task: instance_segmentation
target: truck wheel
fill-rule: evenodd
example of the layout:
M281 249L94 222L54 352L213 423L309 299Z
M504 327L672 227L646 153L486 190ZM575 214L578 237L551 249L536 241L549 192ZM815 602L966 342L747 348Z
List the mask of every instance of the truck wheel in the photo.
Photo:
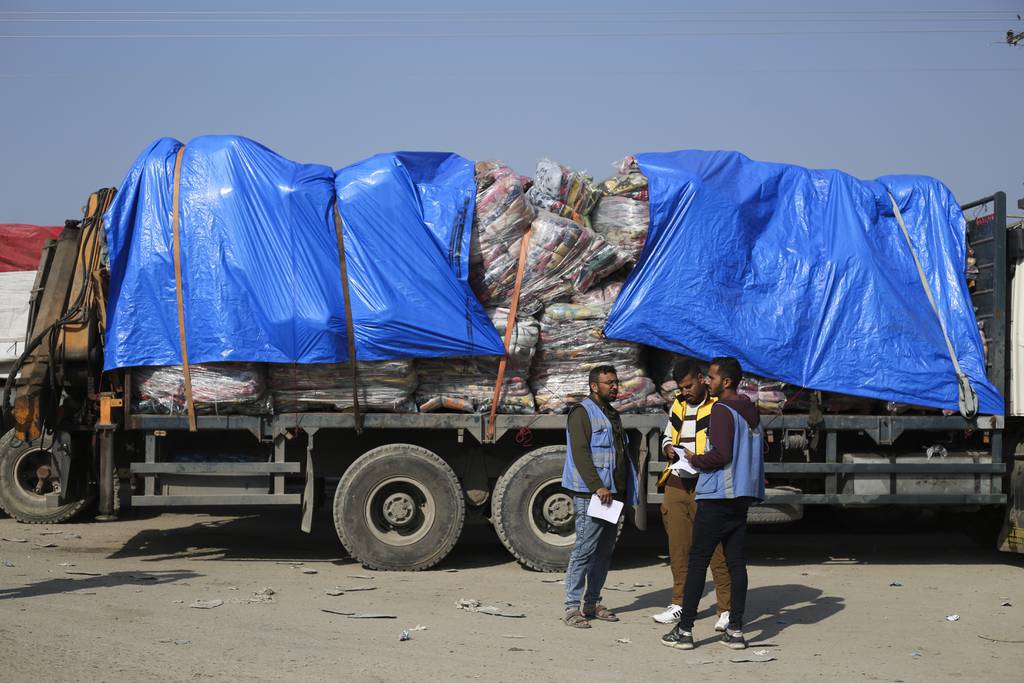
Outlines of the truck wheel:
M88 505L94 496L91 488L84 486L79 489L83 491L76 498L56 507L48 507L45 495L59 489L59 483L55 475L57 470L50 451L52 439L47 437L31 442L23 442L17 439L12 429L0 441L0 507L19 522L34 524L53 524L67 521Z
M452 549L460 536L466 513L463 494L456 475L449 465L431 451L410 444L387 444L373 449L362 455L346 470L339 483L334 500L334 520L339 539L350 555L368 568L398 571L415 571L428 568L440 562Z
M537 449L522 456L499 478L495 486L492 502L492 522L501 541L519 562L529 568L545 572L565 571L575 539L575 522L572 498L564 492L561 486L561 477L566 455L566 446L556 445Z

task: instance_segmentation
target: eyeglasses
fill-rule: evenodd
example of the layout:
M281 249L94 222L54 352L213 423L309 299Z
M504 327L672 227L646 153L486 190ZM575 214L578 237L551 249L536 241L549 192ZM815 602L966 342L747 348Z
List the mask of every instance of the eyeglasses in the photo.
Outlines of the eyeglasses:
M601 384L602 384L610 386L619 386L619 380L613 380L609 381L599 381L596 383Z

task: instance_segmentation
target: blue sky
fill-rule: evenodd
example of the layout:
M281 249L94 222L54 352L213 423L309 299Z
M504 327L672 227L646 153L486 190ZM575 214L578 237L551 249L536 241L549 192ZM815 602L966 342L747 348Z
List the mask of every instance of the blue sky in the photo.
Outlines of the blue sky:
M758 159L840 169L865 179L892 173L926 173L946 182L962 202L1002 188L1013 202L1024 193L1024 48L1002 44L1007 30L1024 31L1024 2L849 2L815 3L521 2L497 4L462 2L295 3L251 2L0 2L0 222L55 224L78 215L89 191L119 182L138 153L153 139L220 133L248 135L290 159L340 167L379 152L402 149L454 151L473 159L500 158L527 174L543 156L607 177L615 160L628 153L689 148L738 150Z

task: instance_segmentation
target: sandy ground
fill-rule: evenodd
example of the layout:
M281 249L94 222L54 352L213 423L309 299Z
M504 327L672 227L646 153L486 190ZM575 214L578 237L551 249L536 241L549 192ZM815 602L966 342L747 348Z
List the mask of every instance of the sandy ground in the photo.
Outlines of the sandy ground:
M596 681L705 679L942 681L946 680L1021 681L1024 661L1024 558L992 552L944 523L855 533L835 531L827 516L792 527L757 528L751 535L747 635L752 647L740 654L714 642L712 595L706 595L697 628L698 648L691 652L674 651L658 644L665 627L654 623L649 616L671 600L660 529L627 535L620 544L609 580L604 601L623 617L619 624L596 623L589 631L571 630L560 623L561 576L526 571L510 560L487 528L477 528L437 569L416 574L369 572L345 557L325 517L311 536L298 531L297 513L279 511L233 515L149 513L112 522L29 527L0 516L0 676L4 681L277 680L435 680L448 679ZM508 603L524 618L507 618L458 610L459 598ZM323 607L343 612L392 614L396 619L355 619L323 612ZM196 600L224 602L213 610L189 607ZM268 586L275 592L270 603L252 596ZM373 588L329 597L326 590ZM420 625L409 641L399 642L401 632ZM774 661L734 662L738 656Z

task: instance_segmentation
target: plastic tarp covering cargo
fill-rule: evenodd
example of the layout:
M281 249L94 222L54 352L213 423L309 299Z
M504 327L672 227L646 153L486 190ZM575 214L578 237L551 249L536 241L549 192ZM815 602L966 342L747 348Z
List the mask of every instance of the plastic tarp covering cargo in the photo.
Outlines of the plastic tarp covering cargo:
M191 141L183 153L180 186L180 234L185 325L190 362L236 361L290 363L330 363L348 360L346 331L337 240L333 215L334 193L339 194L354 320L356 355L361 360L503 353L502 342L467 285L469 225L475 188L472 163L455 155L419 153L385 154L335 172L325 166L294 163L246 138L208 135ZM144 365L173 365L181 363L172 235L172 199L175 157L182 143L166 138L155 141L141 154L125 178L105 218L111 272L105 369Z
M888 193L895 197L962 368L977 393L982 414L1002 414L1004 401L985 375L982 345L965 278L966 239L963 215L949 189L935 179L918 176L888 176L866 182L834 170L812 170L790 165L755 162L736 152L683 151L637 155L639 166L650 182L651 222L645 247L609 317L605 332L609 337L633 341L703 358L724 355L737 357L746 371L808 388L954 410L959 408L956 376L938 320L928 300L906 240L896 220Z

